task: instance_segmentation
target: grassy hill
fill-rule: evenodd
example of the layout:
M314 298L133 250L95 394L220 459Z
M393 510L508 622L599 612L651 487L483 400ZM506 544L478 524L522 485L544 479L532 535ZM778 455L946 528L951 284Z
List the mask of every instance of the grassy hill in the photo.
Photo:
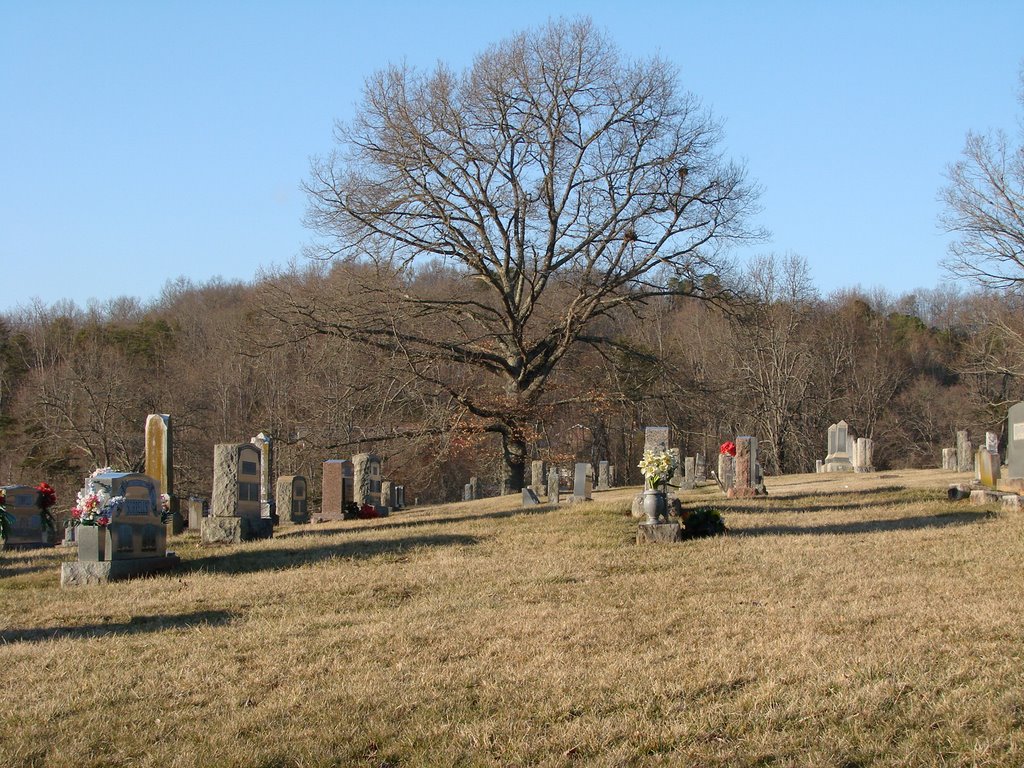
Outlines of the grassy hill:
M714 501L730 529L726 537L664 546L636 546L629 502L636 489L606 492L584 505L522 509L512 497L409 510L386 519L303 526L267 541L220 549L201 548L187 535L171 542L185 562L176 573L149 579L61 591L58 564L72 552L0 553L0 766L150 766L691 765L714 766L1019 765L1024 763L1024 519L945 499L945 485L963 477L935 470L879 474L769 478L767 499L727 501L710 487L691 494L692 504Z

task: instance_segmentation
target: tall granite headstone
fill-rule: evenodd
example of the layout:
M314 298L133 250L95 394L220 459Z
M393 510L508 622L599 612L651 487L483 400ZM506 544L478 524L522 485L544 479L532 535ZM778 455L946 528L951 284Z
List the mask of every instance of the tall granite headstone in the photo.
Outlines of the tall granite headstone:
M546 486L547 477L546 476L546 463L542 460L535 460L531 462L531 482L530 487L536 496L546 496L547 491Z
M589 463L575 463L573 495L572 499L574 502L579 501L587 501L592 499L592 479L588 472Z
M969 472L973 470L974 456L973 446L967 430L959 430L956 434L957 472Z
M383 481L380 458L373 454L367 453L355 454L351 459L353 467L353 484L354 500L359 506L370 505L379 511L383 511L381 496L381 485Z
M236 543L247 540L272 537L273 521L263 517L260 493L261 470L260 466L261 454L260 449L250 443L235 444L218 444L214 446L213 486L210 513L202 522L202 543Z
M305 477L298 475L282 476L277 479L274 497L278 519L281 525L303 524L309 522L309 518L307 491L307 483Z
M257 436L252 438L250 442L259 448L261 455L260 491L261 517L272 520L276 514L273 483L274 470L273 461L273 443L272 438L261 431Z
M645 433L644 452L659 453L668 451L672 444L671 439L671 427L645 427Z
M749 436L738 436L735 442L736 446L735 467L735 477L732 488L728 491L729 497L740 498L751 497L755 495L755 486L757 479L757 441L755 437Z
M352 461L333 459L322 462L322 498L320 520L343 520L348 505L354 501L354 470Z
M560 479L557 467L552 466L549 470L547 486L547 499L549 504L560 504Z
M598 467L598 480L596 489L600 491L609 490L611 486L610 484L609 461L600 461Z

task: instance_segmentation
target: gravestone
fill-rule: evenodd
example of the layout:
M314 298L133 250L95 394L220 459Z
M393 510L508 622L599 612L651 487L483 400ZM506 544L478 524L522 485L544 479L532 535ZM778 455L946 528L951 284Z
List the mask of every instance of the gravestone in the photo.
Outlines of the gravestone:
M848 424L843 420L830 426L828 430L828 453L825 460L824 467L824 472L834 472L853 471L853 466L850 455L849 434Z
M395 507L400 510L405 508L406 504L405 499L405 488L403 484L399 484L394 487L395 499Z
M206 499L195 496L190 496L188 502L188 527L190 532L197 534L200 532L202 521L207 513L207 503Z
M1007 420L1007 438L1006 451L1007 479L1024 479L1024 402L1019 402L1009 408Z
M463 496L463 501L472 501L472 490L471 485L468 483L464 485Z
M348 505L354 501L354 471L353 462L346 460L333 459L322 462L322 495L321 512L318 519L323 520L340 520L344 518Z
M540 504L539 498L531 487L522 488L522 507L536 506Z
M696 462L695 457L686 457L684 460L684 473L679 487L684 490L693 490L696 485Z
M815 463L815 473L823 473L824 471L823 461L819 459Z
M610 487L609 461L600 461L598 467L598 475L597 490L602 491L609 490L611 486Z
M967 430L958 430L956 436L957 472L969 472L973 469L974 455L972 444Z
M375 455L368 453L353 455L351 460L353 467L353 490L355 503L360 506L369 505L373 507L379 512L383 511L381 495L382 475L381 459Z
M277 479L274 497L279 524L284 525L303 524L309 522L308 501L307 495L308 485L305 477L298 475L282 476Z
M644 452L659 453L668 451L671 445L671 427L645 427L645 433Z
M470 493L470 499L475 500L479 498L479 489L478 478L475 476L471 476L469 481Z
M394 510L394 484L388 480L382 480L381 485L381 506L386 509L389 513Z
M549 471L547 486L547 498L549 504L560 504L560 481L558 469L552 465Z
M985 448L979 448L976 459L976 463L978 467L978 481L984 486L991 489L995 489L1000 479L1000 470L999 453L990 451Z
M994 432L988 431L990 432L986 432L986 437L985 448L990 451L995 453L999 452L999 436Z
M735 457L725 453L720 453L718 460L718 481L721 489L727 493L734 486L735 472Z
M260 491L261 517L273 520L276 516L273 482L274 469L273 462L273 443L272 438L261 431L256 437L251 438L250 442L258 448L261 454L260 475Z
M12 519L7 540L0 539L0 548L31 548L52 546L53 542L52 535L43 522L41 510L38 505L39 493L35 487L23 485L2 486L6 496L5 506L8 514Z
M677 448L669 448L667 452L672 457L673 467L672 474L667 481L668 485L678 489L683 485L684 477L684 466L681 453L681 449Z
M695 484L704 484L707 480L707 464L705 455L702 453L697 453L695 457L694 468L694 480Z
M110 519L106 526L79 525L76 537L79 543L78 561L63 563L61 569L61 587L103 583L110 580L158 572L174 567L180 561L175 554L166 550L166 525L162 522L159 483L153 478L141 473L108 472L93 476L92 481L109 495L110 499L106 506Z
M592 478L588 470L590 467L589 463L576 463L575 466L573 492L572 501L588 501L592 499Z
M535 460L531 462L531 482L530 487L536 496L546 496L547 491L546 484L546 466L544 460Z
M956 448L942 448L942 469L956 472L957 466Z
M158 484L160 494L167 494L170 498L170 510L171 516L167 524L169 534L177 535L184 529L184 520L180 510L180 503L174 492L173 449L173 432L171 415L165 414L148 414L145 424L145 474L153 478Z
M854 441L853 467L855 472L861 473L874 471L873 462L873 441L868 438L861 437Z
M738 436L735 442L736 446L735 467L735 478L732 486L728 492L729 498L740 498L753 497L755 493L755 487L757 483L757 438L750 436Z
M221 543L236 543L253 539L270 538L273 532L273 521L263 517L260 493L261 467L261 453L258 447L250 443L234 444L215 444L213 459L213 485L210 515L202 520L201 539L204 544Z

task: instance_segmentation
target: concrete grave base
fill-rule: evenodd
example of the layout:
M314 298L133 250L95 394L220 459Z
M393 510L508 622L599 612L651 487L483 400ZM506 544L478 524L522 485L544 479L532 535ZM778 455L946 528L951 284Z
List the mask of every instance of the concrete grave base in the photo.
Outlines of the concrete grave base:
M999 503L1003 495L987 489L977 489L970 492L970 504L974 506L981 506L992 503Z
M169 552L163 557L142 558L108 561L77 561L62 563L60 587L82 586L100 584L116 580L128 579L169 570L179 565L180 560L174 552Z
M1007 494L1002 496L1001 503L1002 510L1006 512L1020 512L1024 507L1022 504L1022 496L1015 494Z
M241 517L208 517L202 519L201 532L201 539L203 544L235 544L251 540L271 538L273 534L273 523L270 519Z
M639 524L636 538L637 544L662 543L670 543L677 542L682 540L682 531L681 526L678 522L664 523L648 523L644 522Z

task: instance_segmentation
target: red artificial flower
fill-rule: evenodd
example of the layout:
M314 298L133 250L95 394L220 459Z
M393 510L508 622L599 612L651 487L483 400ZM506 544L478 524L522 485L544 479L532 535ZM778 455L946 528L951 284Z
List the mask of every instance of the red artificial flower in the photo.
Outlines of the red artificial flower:
M45 510L53 506L56 502L56 492L48 483L42 482L35 487L39 495L37 505Z
M72 518L77 519L81 519L81 510L77 507L71 508L71 514Z
M368 504L363 504L359 511L359 519L370 519L375 518L378 516L376 508Z
M731 441L727 441L721 445L720 449L720 453L725 455L734 456L736 455L736 448L735 444Z

